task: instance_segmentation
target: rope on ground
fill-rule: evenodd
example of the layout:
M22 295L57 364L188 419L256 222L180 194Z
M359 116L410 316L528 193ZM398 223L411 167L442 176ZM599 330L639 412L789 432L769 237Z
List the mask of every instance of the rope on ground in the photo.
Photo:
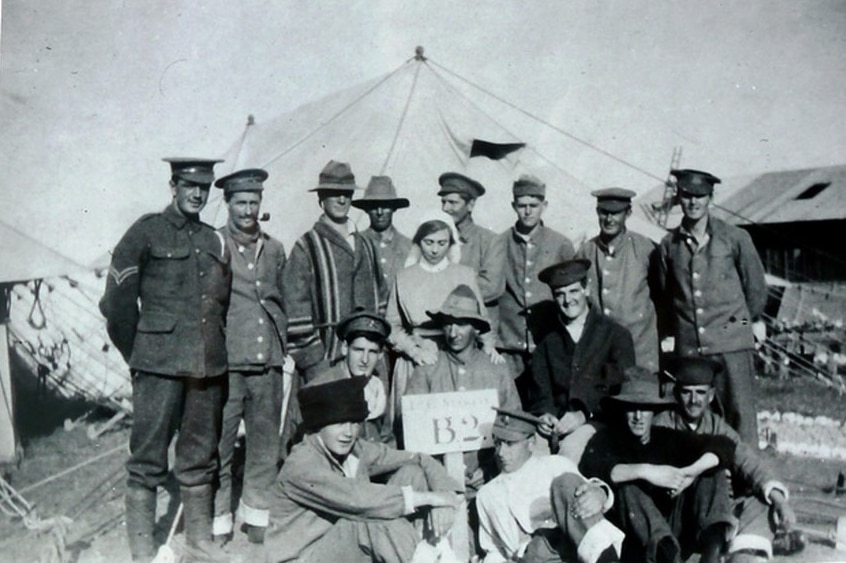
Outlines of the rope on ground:
M54 475L20 489L20 493L28 492L80 469L119 451L126 451L128 446L128 442L122 444L80 463L77 464Z

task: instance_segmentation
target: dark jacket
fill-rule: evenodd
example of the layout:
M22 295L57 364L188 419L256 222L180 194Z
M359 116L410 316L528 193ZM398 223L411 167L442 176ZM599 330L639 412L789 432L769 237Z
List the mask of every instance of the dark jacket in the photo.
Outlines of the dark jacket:
M548 333L534 351L532 358L529 411L538 414L549 413L559 417L568 411L582 410L588 418L598 412L600 399L616 391L623 379L623 371L635 364L634 346L630 332L608 317L597 312L591 306L578 344L574 342L559 319L556 329Z
M209 377L223 374L227 368L225 325L231 281L230 256L222 237L210 226L182 215L171 205L161 213L145 215L133 224L114 249L104 296L100 302L100 309L106 319L109 335L132 369L172 376Z

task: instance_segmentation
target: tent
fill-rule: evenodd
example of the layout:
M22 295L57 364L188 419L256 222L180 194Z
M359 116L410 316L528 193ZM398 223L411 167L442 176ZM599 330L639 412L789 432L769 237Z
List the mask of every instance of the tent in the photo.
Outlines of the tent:
M571 238L576 244L597 231L594 201L589 191L602 186L588 186L567 173L565 164L545 155L559 153L567 140L561 131L427 59L418 47L417 54L394 71L373 80L341 90L291 112L265 120L250 116L243 133L223 156L225 162L217 167L219 175L243 168L260 167L270 173L262 209L272 216L264 229L279 238L289 250L295 240L313 224L320 212L315 195L307 191L315 186L320 169L331 159L350 162L359 186L365 186L372 175L391 175L400 195L411 199L412 207L395 215L395 226L411 236L421 214L439 208L437 177L445 171L458 171L480 180L487 188L487 194L477 202L474 214L476 222L500 233L515 220L510 206L512 182L522 173L532 173L545 181L550 202L545 218L547 224ZM217 226L226 221L226 210L219 192L213 193L204 218ZM656 239L664 232L647 221L634 218L632 228ZM369 220L354 208L351 215L360 228L366 228Z
M110 346L102 318L97 308L97 302L104 286L102 272L79 264L4 223L0 222L0 260L4 267L0 271L0 282L3 307L0 317L0 465L15 460L17 445L9 360L11 352L17 354L30 371L54 392L66 397L80 397L121 410L129 408L125 399L131 391L127 367L119 353Z

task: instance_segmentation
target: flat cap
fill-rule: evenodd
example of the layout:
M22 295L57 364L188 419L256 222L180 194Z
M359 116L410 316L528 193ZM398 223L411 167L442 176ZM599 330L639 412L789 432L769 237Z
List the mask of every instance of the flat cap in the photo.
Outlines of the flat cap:
M233 173L218 179L213 185L224 190L224 194L228 194L238 192L259 192L263 191L263 182L268 178L268 174L265 170L259 169L244 169Z
M398 197L392 179L388 176L372 176L362 198L352 201L352 206L365 210L377 207L390 208L397 209L409 207L409 199Z
M307 432L313 432L331 424L347 422L362 422L367 418L369 411L364 393L364 389L370 378L364 377L351 377L312 386L305 386L299 391L297 396L299 401L304 426Z
M382 342L387 338L391 331L391 326L385 319L374 312L366 310L362 308L358 308L353 312L339 321L336 330L338 335L342 340L346 340L349 335L357 333L364 333L372 336L375 341Z
M674 361L671 366L672 369L671 374L675 377L677 385L713 385L714 379L716 374L720 368L718 364L707 358L701 358L691 357L689 358L679 358Z
M714 185L721 183L720 179L710 173L698 170L688 169L683 169L679 170L671 170L670 174L676 178L676 185L679 190L693 195L700 196L709 195L713 193Z
M209 159L186 157L168 157L161 160L170 163L172 177L178 178L198 184L206 184L210 185L214 180L214 165L224 161L220 159Z
M468 322L474 326L482 332L490 331L490 324L483 311L482 305L473 290L465 284L460 284L447 297L439 310L426 312L436 323L443 324L455 320Z
M315 192L324 190L335 191L353 191L361 188L355 184L355 177L349 164L347 163L330 160L325 166L319 175L318 185L308 191Z
M597 209L614 213L626 210L631 206L631 201L637 195L634 191L618 187L613 187L592 191L591 195L597 199Z
M513 441L524 439L535 434L540 419L528 413L522 411L509 409L495 408L497 413L492 430L493 436L504 440Z
M545 184L535 176L528 174L523 174L514 182L512 187L513 197L516 198L524 196L533 196L541 198L545 198L546 188Z
M539 280L554 289L567 286L583 280L587 278L587 273L591 265L590 261L586 259L572 259L548 267L541 271L538 275Z
M471 199L475 199L485 194L485 188L480 182L456 172L446 172L439 177L439 183L441 188L437 195L441 196L453 193L458 193L468 195Z

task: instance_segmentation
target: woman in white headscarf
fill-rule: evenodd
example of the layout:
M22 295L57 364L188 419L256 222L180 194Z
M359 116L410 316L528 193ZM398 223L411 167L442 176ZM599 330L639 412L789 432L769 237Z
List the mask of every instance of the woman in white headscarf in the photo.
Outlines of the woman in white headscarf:
M426 311L438 309L450 293L458 286L464 284L472 289L485 310L474 269L460 264L460 243L452 218L442 213L423 220L412 239L413 245L404 269L399 271L388 302L386 318L391 325L391 332L388 341L396 355L391 388L390 416L393 421L398 414L400 399L403 395L414 368L419 365L432 365L438 360L438 342L442 340L442 330L432 322Z

